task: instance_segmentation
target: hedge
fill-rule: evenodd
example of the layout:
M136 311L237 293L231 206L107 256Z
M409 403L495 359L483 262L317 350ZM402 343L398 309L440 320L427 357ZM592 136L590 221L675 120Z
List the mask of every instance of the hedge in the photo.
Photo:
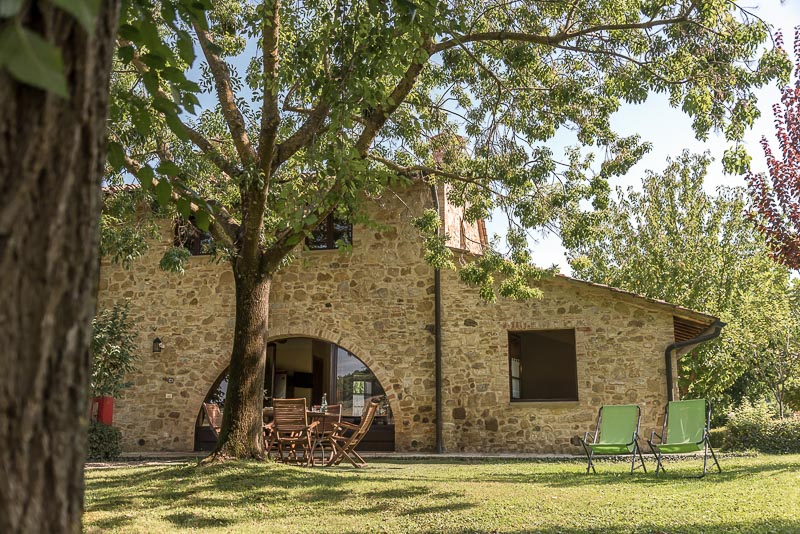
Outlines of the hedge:
M713 449L722 449L725 445L725 441L727 433L727 427L711 428L709 434L710 443Z
M745 404L730 415L724 440L725 450L756 450L768 453L800 453L800 420L796 419L776 420L764 405L749 405Z
M120 454L121 433L119 429L113 426L97 422L90 424L88 434L88 451L87 458L94 461L103 460L114 460L118 458Z

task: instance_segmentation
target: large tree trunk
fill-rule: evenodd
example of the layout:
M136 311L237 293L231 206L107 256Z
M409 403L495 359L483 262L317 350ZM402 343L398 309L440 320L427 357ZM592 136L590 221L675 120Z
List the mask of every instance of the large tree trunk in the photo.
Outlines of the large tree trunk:
M271 277L244 271L245 269L234 267L236 302L236 314L233 346L228 376L228 383L222 427L216 449L209 459L218 459L227 457L246 458L263 458L262 413L268 315Z
M100 184L104 160L109 76L119 10L119 0L103 1L94 36L89 37L71 16L47 3L25 2L20 22L61 48L71 97L66 100L17 82L0 69L0 321L0 532L79 532L83 503L83 471L86 443L90 323L95 310L96 296L98 223L101 204Z

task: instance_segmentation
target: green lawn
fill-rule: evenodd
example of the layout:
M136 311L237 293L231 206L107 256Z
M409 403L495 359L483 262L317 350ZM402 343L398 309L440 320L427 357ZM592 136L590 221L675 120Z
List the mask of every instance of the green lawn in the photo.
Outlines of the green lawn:
M670 472L657 478L652 473L629 475L625 464L599 460L597 475L584 475L584 464L576 461L547 462L543 461L373 460L368 468L304 468L252 462L206 467L187 465L87 470L85 527L88 532L170 532L188 530L203 532L570 532L800 532L800 455L726 458L721 461L724 471L701 480L684 478L699 473L700 461L692 460L665 463Z

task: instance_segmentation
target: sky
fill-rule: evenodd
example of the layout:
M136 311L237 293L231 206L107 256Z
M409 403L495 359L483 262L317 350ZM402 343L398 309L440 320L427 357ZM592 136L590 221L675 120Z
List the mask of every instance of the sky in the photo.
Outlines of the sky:
M666 166L666 157L677 157L685 148L698 154L708 150L715 161L709 169L706 181L706 189L711 193L719 186L745 186L744 177L723 174L721 163L723 152L728 146L722 134L712 133L706 142L695 140L690 118L679 109L670 108L665 95L651 95L646 102L636 105L624 105L612 118L612 125L617 132L623 135L639 134L644 140L653 143L653 149L625 176L611 182L612 189L618 187L639 186L646 170L661 172ZM751 167L754 172L766 172L766 163L760 143L762 136L766 136L773 147L777 147L774 135L772 106L780 100L780 93L777 85L757 90L758 102L762 115L755 123L753 129L746 134L744 144L752 158ZM791 50L795 27L800 26L800 0L763 0L759 2L745 0L740 4L774 26L774 30L782 30L785 46ZM563 274L571 274L560 239L554 234L542 236L533 246L534 262L540 267L558 266ZM502 234L501 220L487 221L487 229L490 235L496 233Z

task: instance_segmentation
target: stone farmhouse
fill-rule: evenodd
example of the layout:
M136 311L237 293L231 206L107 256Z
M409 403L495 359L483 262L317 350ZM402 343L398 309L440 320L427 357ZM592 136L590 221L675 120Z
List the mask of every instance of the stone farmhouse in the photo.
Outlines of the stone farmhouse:
M715 317L608 287L559 276L540 281L543 299L519 302L499 298L494 304L482 301L476 289L461 283L455 271L436 272L424 260L423 243L410 218L438 205L450 243L459 261L467 261L487 241L484 225L464 223L462 210L449 204L441 187L435 199L432 187L420 183L399 194L374 201L370 208L383 229L367 229L330 218L296 255L296 260L276 277L272 286L265 385L265 406L275 397L307 397L309 404L318 404L324 393L329 403L342 403L344 417L356 421L367 402L375 396L385 401L363 447L399 451L578 453L576 436L590 429L602 404L637 403L642 409L642 435L655 428L668 397L677 396L677 357L718 333L722 325ZM235 314L233 279L229 266L201 254L203 236L164 220L161 237L129 270L103 260L100 277L99 308L128 300L139 336L138 370L129 378L134 384L116 400L114 423L122 429L124 451L200 451L213 447L214 439L202 410L203 402L223 402ZM176 230L194 255L183 276L159 270L159 261L165 248L173 245ZM340 237L353 243L348 254L335 248Z

